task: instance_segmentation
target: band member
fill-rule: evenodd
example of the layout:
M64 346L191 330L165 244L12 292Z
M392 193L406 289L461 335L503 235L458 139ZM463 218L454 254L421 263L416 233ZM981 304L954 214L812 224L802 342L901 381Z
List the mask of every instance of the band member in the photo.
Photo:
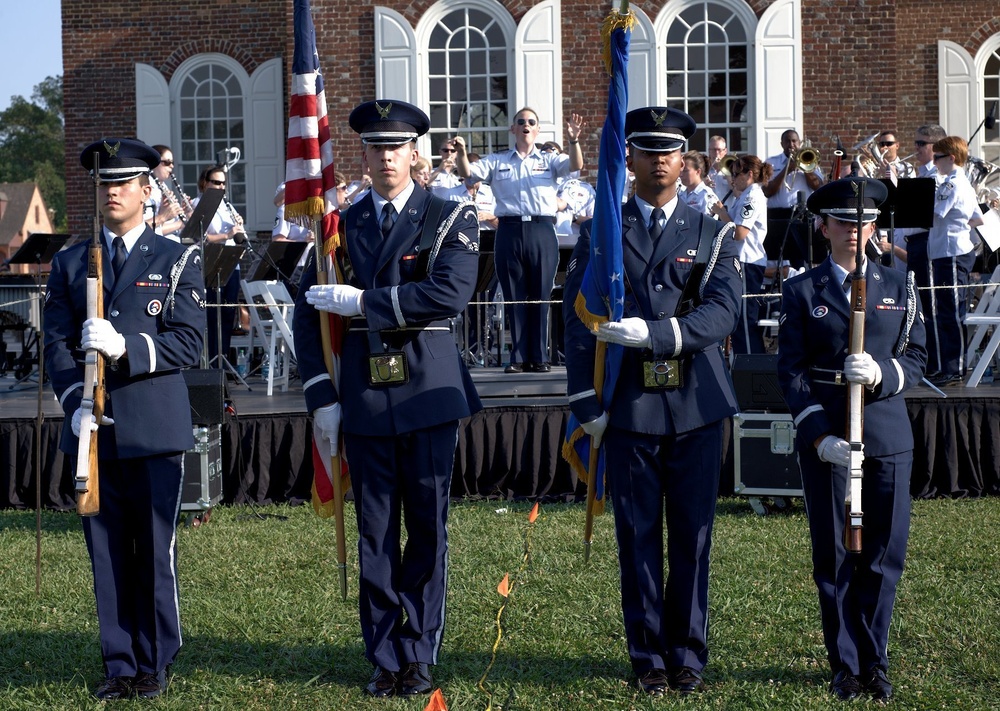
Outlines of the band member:
M608 485L613 505L619 551L623 615L629 656L643 692L660 697L670 688L686 695L704 689L702 674L707 661L709 555L722 457L723 422L737 411L734 391L720 344L736 327L742 292L738 243L731 238L732 229L690 208L677 198L677 180L683 164L681 149L697 128L691 116L675 109L648 107L627 112L625 124L629 169L635 173L636 194L622 207L625 302L622 322L601 323L596 338L626 347L609 412L603 412L593 389L596 339L575 314L574 305L589 258L591 223L584 224L568 270L564 298L568 392L571 409L596 444L603 440L608 467ZM696 261L706 269L696 289L700 294L690 311L678 306ZM663 537L664 519L667 531L666 582ZM653 372L668 373L663 382ZM691 256L704 254L704 263Z
M768 215L768 258L778 260L780 247L784 244L784 251L780 260L788 260L797 270L805 266L809 258L808 232L804 215L796 213L796 207L803 204L808 197L823 184L825 178L819 167L804 169L797 157L802 147L799 135L793 128L782 133L781 138L782 153L768 158L766 162L771 165L773 177L761 187L767 199Z
M706 176L706 180L721 200L725 201L732 188L730 178L721 172L721 161L728 153L726 138L720 135L714 135L709 138L708 158L711 165Z
M683 167L680 174L680 180L683 187L679 194L680 199L694 209L705 214L712 215L712 209L719 201L719 197L703 179L708 170L708 162L706 157L698 151L689 151L683 155Z
M315 434L336 453L342 423L344 455L350 465L359 533L359 607L366 657L376 667L365 691L373 697L430 693L433 685L430 667L437 663L444 627L448 565L447 514L459 421L482 407L449 328L449 318L461 311L471 299L477 280L479 253L477 212L471 201L446 202L415 186L409 171L417 155L414 141L429 129L429 119L420 109L397 99L364 102L350 113L350 127L361 135L363 160L372 177L372 191L343 214L345 247L337 254L349 283L317 286L314 259L305 270L294 314L296 351L308 410L313 413ZM317 309L352 319L342 347L340 384L330 382L322 352ZM401 517L407 533L405 546L400 543Z
M925 367L924 329L912 277L865 259L863 268L867 285L864 353L849 355L850 280L858 249L862 250L874 231L878 208L888 195L884 184L872 179L842 179L823 186L809 198L808 209L823 219L821 230L830 243L831 256L819 266L784 283L777 367L779 382L797 428L797 449L812 545L813 576L818 589L824 638L832 673L832 694L845 701L866 692L877 700L887 701L894 692L888 674L887 640L897 585L903 570L909 527L913 438L902 392L920 382ZM847 382L865 384L863 447L863 540L861 553L849 553L844 546L845 506L851 445L846 440ZM864 227L858 235L855 182L865 181Z
M713 205L713 212L722 222L735 222L734 239L741 244L741 260L743 267L744 296L739 324L732 338L733 351L740 354L765 352L762 332L759 324L764 302L758 295L763 293L767 263L764 244L768 228L768 207L760 186L768 181L772 167L755 156L747 154L735 159L730 168L734 192L740 193L731 213L721 201Z
M579 137L583 122L577 113L566 122L567 154L543 153L535 146L540 128L540 119L533 109L525 107L517 112L510 128L515 143L514 148L490 154L473 163L468 160L464 139L460 136L454 139L457 173L464 178L472 177L490 185L496 201L496 216L499 221L495 246L496 273L510 314L511 360L505 371L510 373L551 371L548 343L550 298L558 266L558 239L556 234L557 192L560 181L584 166Z
M151 226L157 234L179 241L181 232L185 226L184 219L190 216L191 209L183 194L178 194L170 187L175 183L172 179L174 171L174 161L171 149L165 145L159 144L152 147L160 153L160 162L152 172L151 188L152 220Z
M102 238L105 248L103 275L105 318L87 318L88 243L78 244L54 256L45 302L45 360L55 393L65 413L60 449L75 454L79 435L97 424L83 421L81 405L84 374L82 351L96 349L106 357L106 419L98 429L100 514L81 520L92 565L105 678L94 691L98 699L159 696L167 686L167 672L182 645L178 603L176 525L179 511L183 453L194 446L188 391L180 369L198 365L205 323L202 268L197 251L157 236L143 221L143 207L150 194L148 174L161 159L157 152L142 142L123 138L108 138L88 146L81 155L82 166L93 174L94 154L99 154L99 202L104 221Z

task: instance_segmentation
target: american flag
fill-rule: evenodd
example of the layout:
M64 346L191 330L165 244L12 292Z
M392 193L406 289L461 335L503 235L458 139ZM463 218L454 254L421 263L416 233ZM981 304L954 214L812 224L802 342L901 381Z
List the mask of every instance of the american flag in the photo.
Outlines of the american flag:
M337 275L330 256L339 245L337 204L333 154L323 79L320 69L309 0L294 0L294 45L292 89L286 156L285 219L307 218L311 221L321 220L323 252L316 255L319 273L326 265L327 283L336 283ZM314 479L312 490L313 506L318 515L325 517L333 516L334 496L330 460L321 454L313 442ZM331 376L336 387L338 380L344 323L341 317L321 312L320 317L329 317L332 363ZM341 474L344 478L344 492L350 487L346 464L341 458Z

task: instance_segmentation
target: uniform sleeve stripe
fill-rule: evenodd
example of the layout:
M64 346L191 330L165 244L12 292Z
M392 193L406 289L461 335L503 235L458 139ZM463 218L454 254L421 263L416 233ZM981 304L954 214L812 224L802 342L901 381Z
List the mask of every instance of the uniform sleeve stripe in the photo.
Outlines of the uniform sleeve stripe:
M673 331L675 342L675 346L672 355L676 357L680 354L683 346L681 330L677 318L674 317L669 319L670 324Z
M322 373L306 381L303 385L303 390L305 391L310 387L320 382L325 381L331 381L329 373Z
M898 384L896 389L893 394L898 394L903 391L905 384L905 376L901 366L896 358L891 358L890 362L896 371L898 379Z
M822 411L823 409L822 405L813 405L806 408L794 419L794 424L798 427L804 419L813 414Z
M569 396L568 401L572 402L593 396L596 397L596 391L594 388L578 393Z
M152 373L156 371L156 353L155 344L151 336L146 333L140 333L147 343L149 354L149 372Z
M63 406L65 399L78 389L83 389L85 383L81 382L75 383L66 389L60 397L59 400L59 404Z
M401 310L398 295L398 286L393 286L391 289L391 300L394 313L396 317L399 328L405 328L407 324Z

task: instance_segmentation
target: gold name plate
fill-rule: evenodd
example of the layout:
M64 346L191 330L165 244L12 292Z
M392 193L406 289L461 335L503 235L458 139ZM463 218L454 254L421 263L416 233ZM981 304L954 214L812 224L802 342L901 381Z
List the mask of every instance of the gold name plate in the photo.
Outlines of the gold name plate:
M372 354L368 356L369 368L369 383L373 386L385 386L403 384L409 381L407 360L404 352L388 352L380 354Z

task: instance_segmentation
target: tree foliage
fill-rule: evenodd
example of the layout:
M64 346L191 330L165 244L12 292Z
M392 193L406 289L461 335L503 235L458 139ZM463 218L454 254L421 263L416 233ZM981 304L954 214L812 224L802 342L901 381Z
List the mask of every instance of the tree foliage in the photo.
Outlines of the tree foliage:
M35 87L30 102L19 95L13 96L9 107L0 113L0 182L36 182L47 206L55 212L54 229L66 230L65 157L62 77L47 77Z

